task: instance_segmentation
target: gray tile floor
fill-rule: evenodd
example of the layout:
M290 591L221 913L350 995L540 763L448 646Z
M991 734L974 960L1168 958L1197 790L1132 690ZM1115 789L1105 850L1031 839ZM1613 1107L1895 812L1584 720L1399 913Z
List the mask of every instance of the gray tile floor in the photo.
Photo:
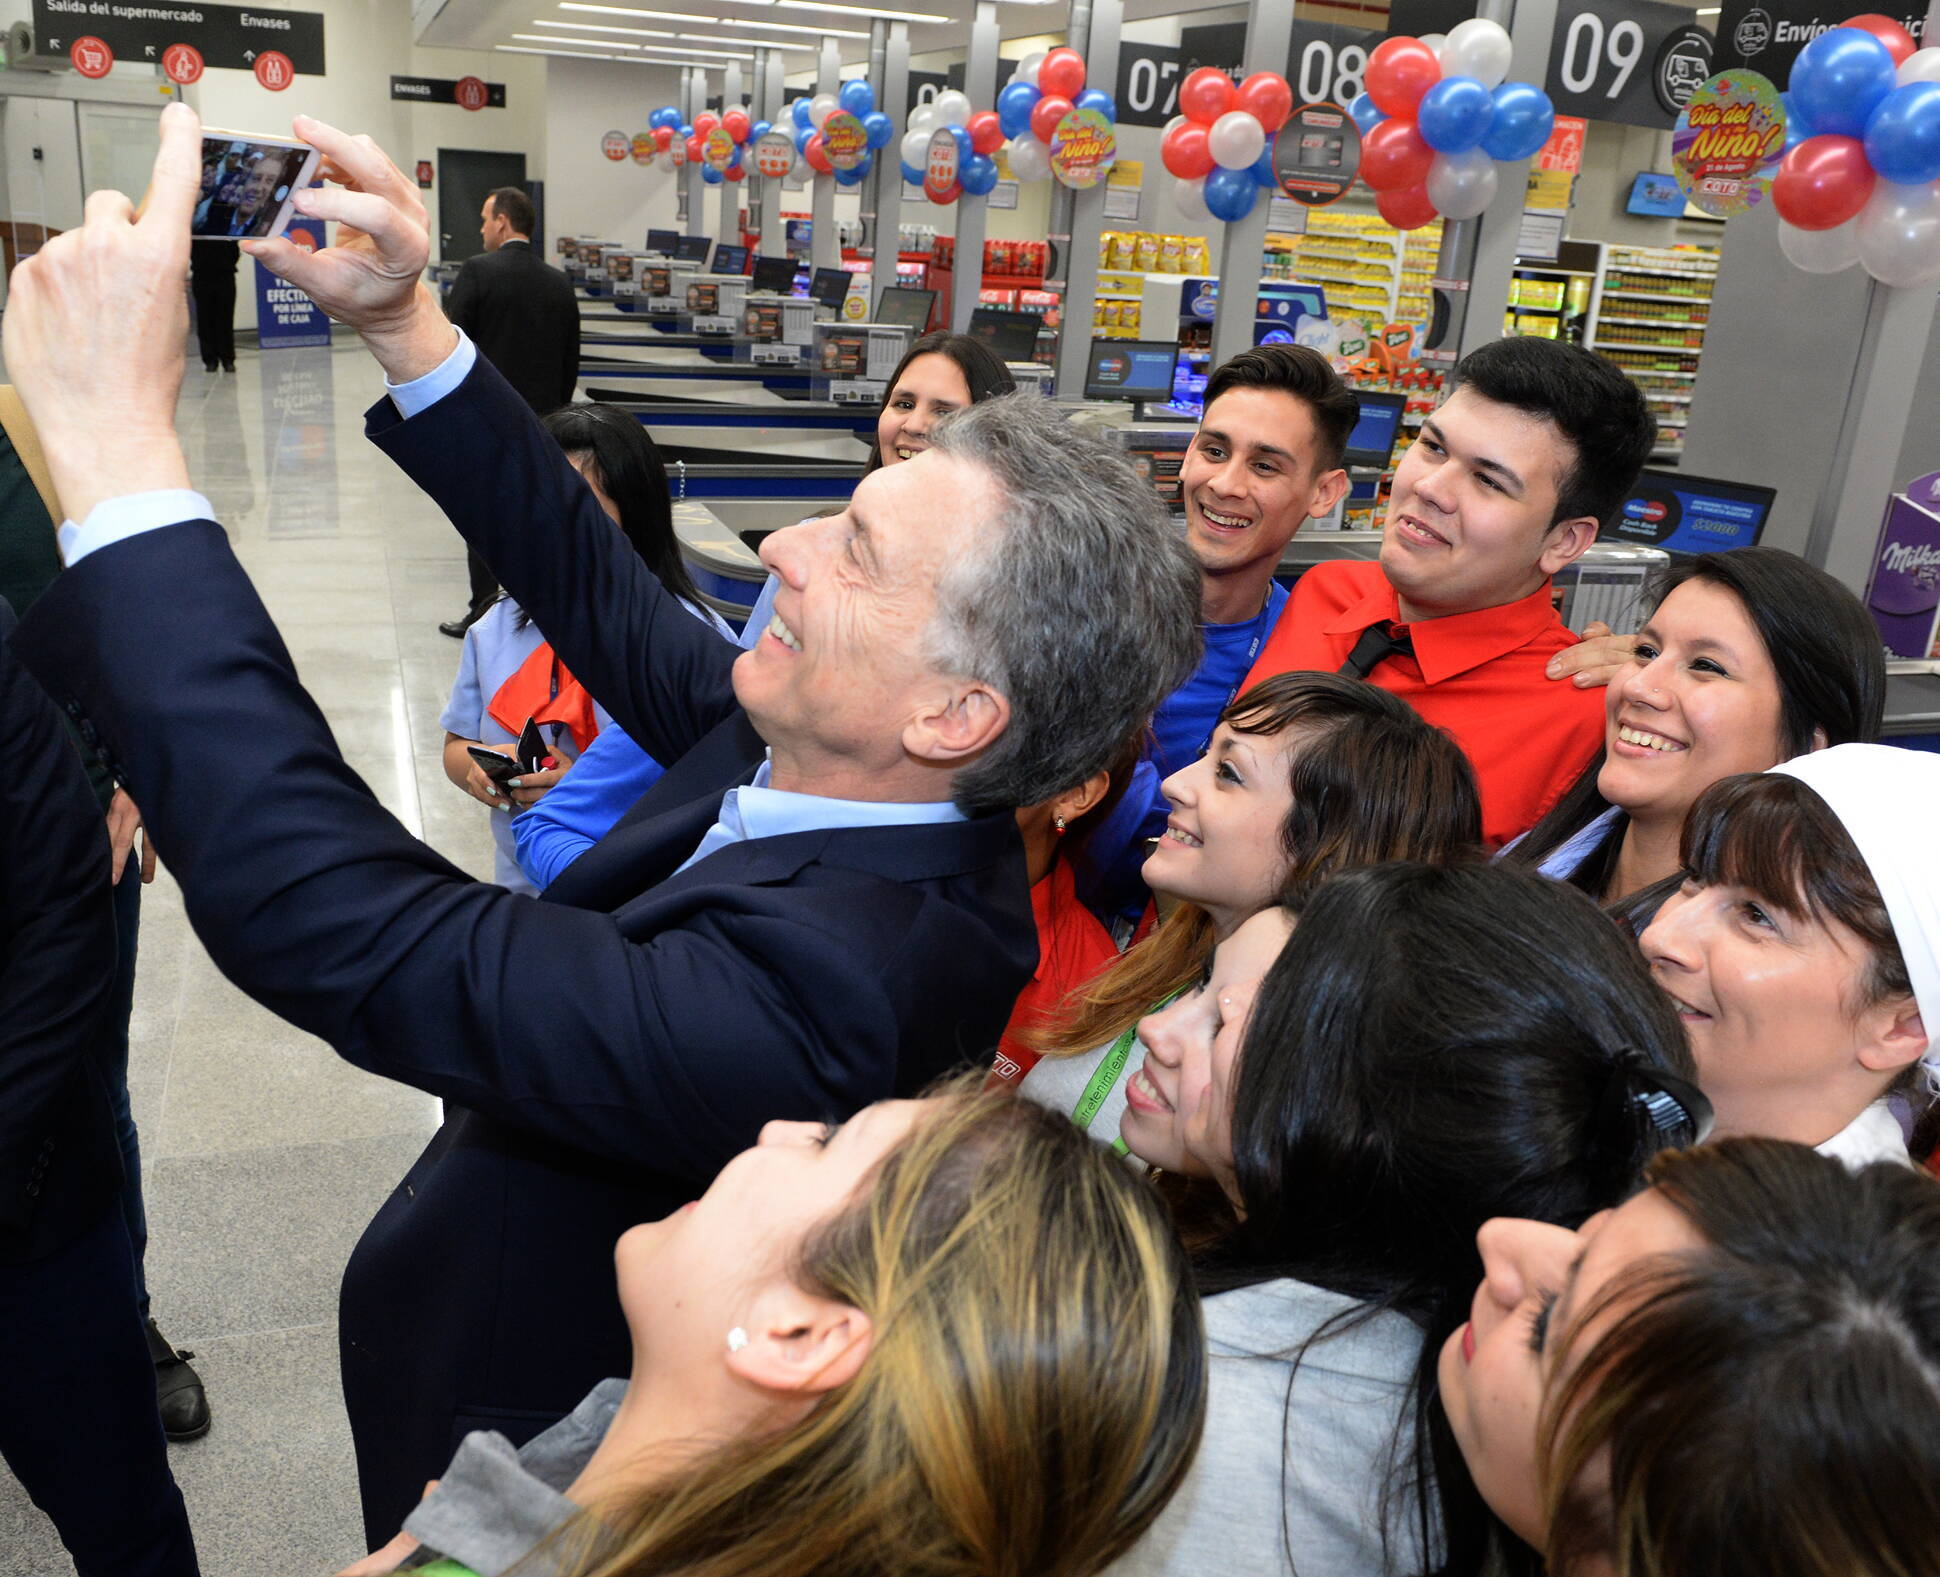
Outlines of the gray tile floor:
M335 1306L342 1265L364 1224L437 1125L435 1099L358 1071L244 997L220 976L187 924L179 891L165 872L144 892L130 1083L141 1136L151 1237L146 1264L157 1316L172 1341L193 1348L211 1397L215 1424L204 1440L170 1448L208 1577L322 1577L362 1553L350 1444L337 1377ZM204 375L192 358L179 413L192 476L211 499L351 763L392 812L460 866L489 880L492 862L487 813L443 778L438 721L459 652L434 626L463 608L466 581L462 546L438 512L362 437L361 411L382 391L381 374L348 342L336 348L241 353L236 375ZM73 1568L45 1520L0 1468L0 1577L65 1577Z

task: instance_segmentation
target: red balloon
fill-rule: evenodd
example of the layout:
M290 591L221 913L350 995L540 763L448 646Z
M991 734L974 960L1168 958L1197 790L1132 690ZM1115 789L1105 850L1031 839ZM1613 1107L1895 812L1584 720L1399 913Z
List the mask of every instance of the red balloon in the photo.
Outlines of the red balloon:
M813 171L820 174L831 173L832 166L826 154L823 134L818 132L810 137L803 150L803 157Z
M736 108L727 111L721 118L721 124L729 133L735 143L746 143L752 125L746 111Z
M1039 65L1038 84L1041 94L1072 99L1085 87L1086 71L1084 59L1077 51L1068 47L1060 47L1052 49Z
M723 173L726 180L730 182L738 182L744 179L746 172L744 166L738 164L734 164L727 167Z
M696 135L687 139L686 147L689 160L699 163L702 158L702 139L698 131Z
M1175 126L1161 138L1161 159L1167 171L1180 179L1195 179L1205 176L1214 168L1215 163L1209 147L1209 132L1206 126L1188 120Z
M969 133L974 151L979 154L989 155L997 150L1005 140L1000 117L995 111L988 110L971 114L964 129Z
M1424 94L1441 79L1441 68L1435 52L1416 37L1398 36L1386 39L1371 54L1365 74L1365 87L1374 105L1389 117L1413 118Z
M1181 85L1178 100L1180 111L1191 120L1209 126L1232 108L1235 95L1234 85L1227 73L1211 67L1201 67L1190 74Z
M1030 127L1033 135L1040 141L1048 145L1052 140L1057 126L1064 116L1070 114L1074 107L1070 99L1063 96L1048 94L1041 98L1031 112Z
M721 124L720 119L712 112L705 111L695 116L693 124L696 135L704 138Z
M1875 13L1865 13L1850 18L1840 25L1867 32L1878 39L1889 51L1896 67L1904 62L1916 49L1916 43L1903 25L1890 17Z
M1377 123L1363 137L1360 177L1375 192L1397 192L1424 184L1436 152L1422 137L1416 124L1408 119L1389 119Z
M963 195L960 183L953 182L941 195L926 183L924 189L926 194L933 203L940 205L947 205L956 201Z
M654 129L653 134L654 140L658 149L665 151L673 141L674 132L672 128L663 126Z
M1859 214L1874 191L1876 177L1859 139L1837 135L1819 135L1800 141L1784 158L1772 184L1772 201L1781 218L1801 229L1816 231L1834 228Z
M1284 78L1273 72L1258 72L1245 78L1237 87L1234 98L1234 108L1251 114L1259 121L1269 137L1285 123L1293 107L1292 89Z
M1415 186L1400 190L1380 192L1377 197L1376 205L1382 217L1389 225L1398 230L1413 230L1430 222L1439 215L1423 186Z

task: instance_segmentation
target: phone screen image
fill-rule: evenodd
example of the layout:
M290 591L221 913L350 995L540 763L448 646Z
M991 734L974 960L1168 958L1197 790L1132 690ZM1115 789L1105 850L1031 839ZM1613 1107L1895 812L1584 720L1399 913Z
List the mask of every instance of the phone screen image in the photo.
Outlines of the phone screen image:
M190 231L196 238L268 238L278 233L287 221L292 196L308 179L318 157L314 149L287 141L271 141L220 133L204 136L200 192Z

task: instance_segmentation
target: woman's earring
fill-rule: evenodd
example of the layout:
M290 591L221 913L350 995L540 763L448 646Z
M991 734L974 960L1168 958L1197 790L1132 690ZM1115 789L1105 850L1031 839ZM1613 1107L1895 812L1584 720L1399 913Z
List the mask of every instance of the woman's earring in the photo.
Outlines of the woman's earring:
M736 1327L729 1331L727 1338L727 1347L730 1352L740 1352L748 1346L750 1339L744 1328Z
M1061 815L1055 815L1053 819L1054 823L1054 831L1057 836L1063 836L1067 830L1067 819Z

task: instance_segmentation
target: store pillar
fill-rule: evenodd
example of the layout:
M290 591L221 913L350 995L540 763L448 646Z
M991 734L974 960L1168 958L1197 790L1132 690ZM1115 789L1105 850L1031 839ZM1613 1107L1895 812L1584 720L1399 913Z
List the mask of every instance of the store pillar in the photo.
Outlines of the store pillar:
M948 327L961 334L968 331L971 314L980 301L984 244L987 232L987 197L962 194L956 203L955 258ZM995 0L977 0L972 21L966 65L965 92L975 108L994 105L1000 36Z
M811 263L813 268L832 268L840 266L841 254L834 215L834 181L817 176L810 179L812 198ZM815 93L837 94L840 88L838 40L826 36L821 43Z
M1220 274L1209 370L1253 346L1262 262L1271 204L1263 193L1245 218L1224 225L1218 264ZM1260 71L1285 72L1288 65L1294 16L1294 0L1249 0L1243 73L1247 75Z
M751 176L751 183L758 183L759 204L751 203L751 218L758 213L758 254L766 256L781 256L785 247L782 211L784 194L781 178ZM782 51L758 51L756 72L758 117L781 127L786 100Z
M1090 333L1097 287L1099 237L1103 228L1104 183L1084 192L1075 192L1054 180L1047 239L1051 244L1053 283L1061 276L1063 283L1054 388L1057 395L1075 397L1082 394L1090 347ZM1086 58L1086 82L1105 86L1117 81L1123 15L1123 0L1071 0L1067 38L1069 46Z
M681 209L679 219L681 232L689 237L706 234L704 207L705 186L700 176L700 162L689 158L680 175ZM706 79L704 68L690 67L683 71L681 101L683 124L692 126L695 116L703 111L706 101Z
M742 190L747 181L745 175L742 183L723 179L719 188L718 226L715 232L717 243L739 244L741 227L739 218ZM739 62L731 61L724 67L723 112L740 104L743 96L742 68Z
M888 115L899 133L886 147L875 152L870 173L865 179L863 253L871 259L872 285L893 284L900 243L903 184L900 173L900 129L906 126L909 107L909 43L907 23L871 22L870 79L876 90L879 110Z

